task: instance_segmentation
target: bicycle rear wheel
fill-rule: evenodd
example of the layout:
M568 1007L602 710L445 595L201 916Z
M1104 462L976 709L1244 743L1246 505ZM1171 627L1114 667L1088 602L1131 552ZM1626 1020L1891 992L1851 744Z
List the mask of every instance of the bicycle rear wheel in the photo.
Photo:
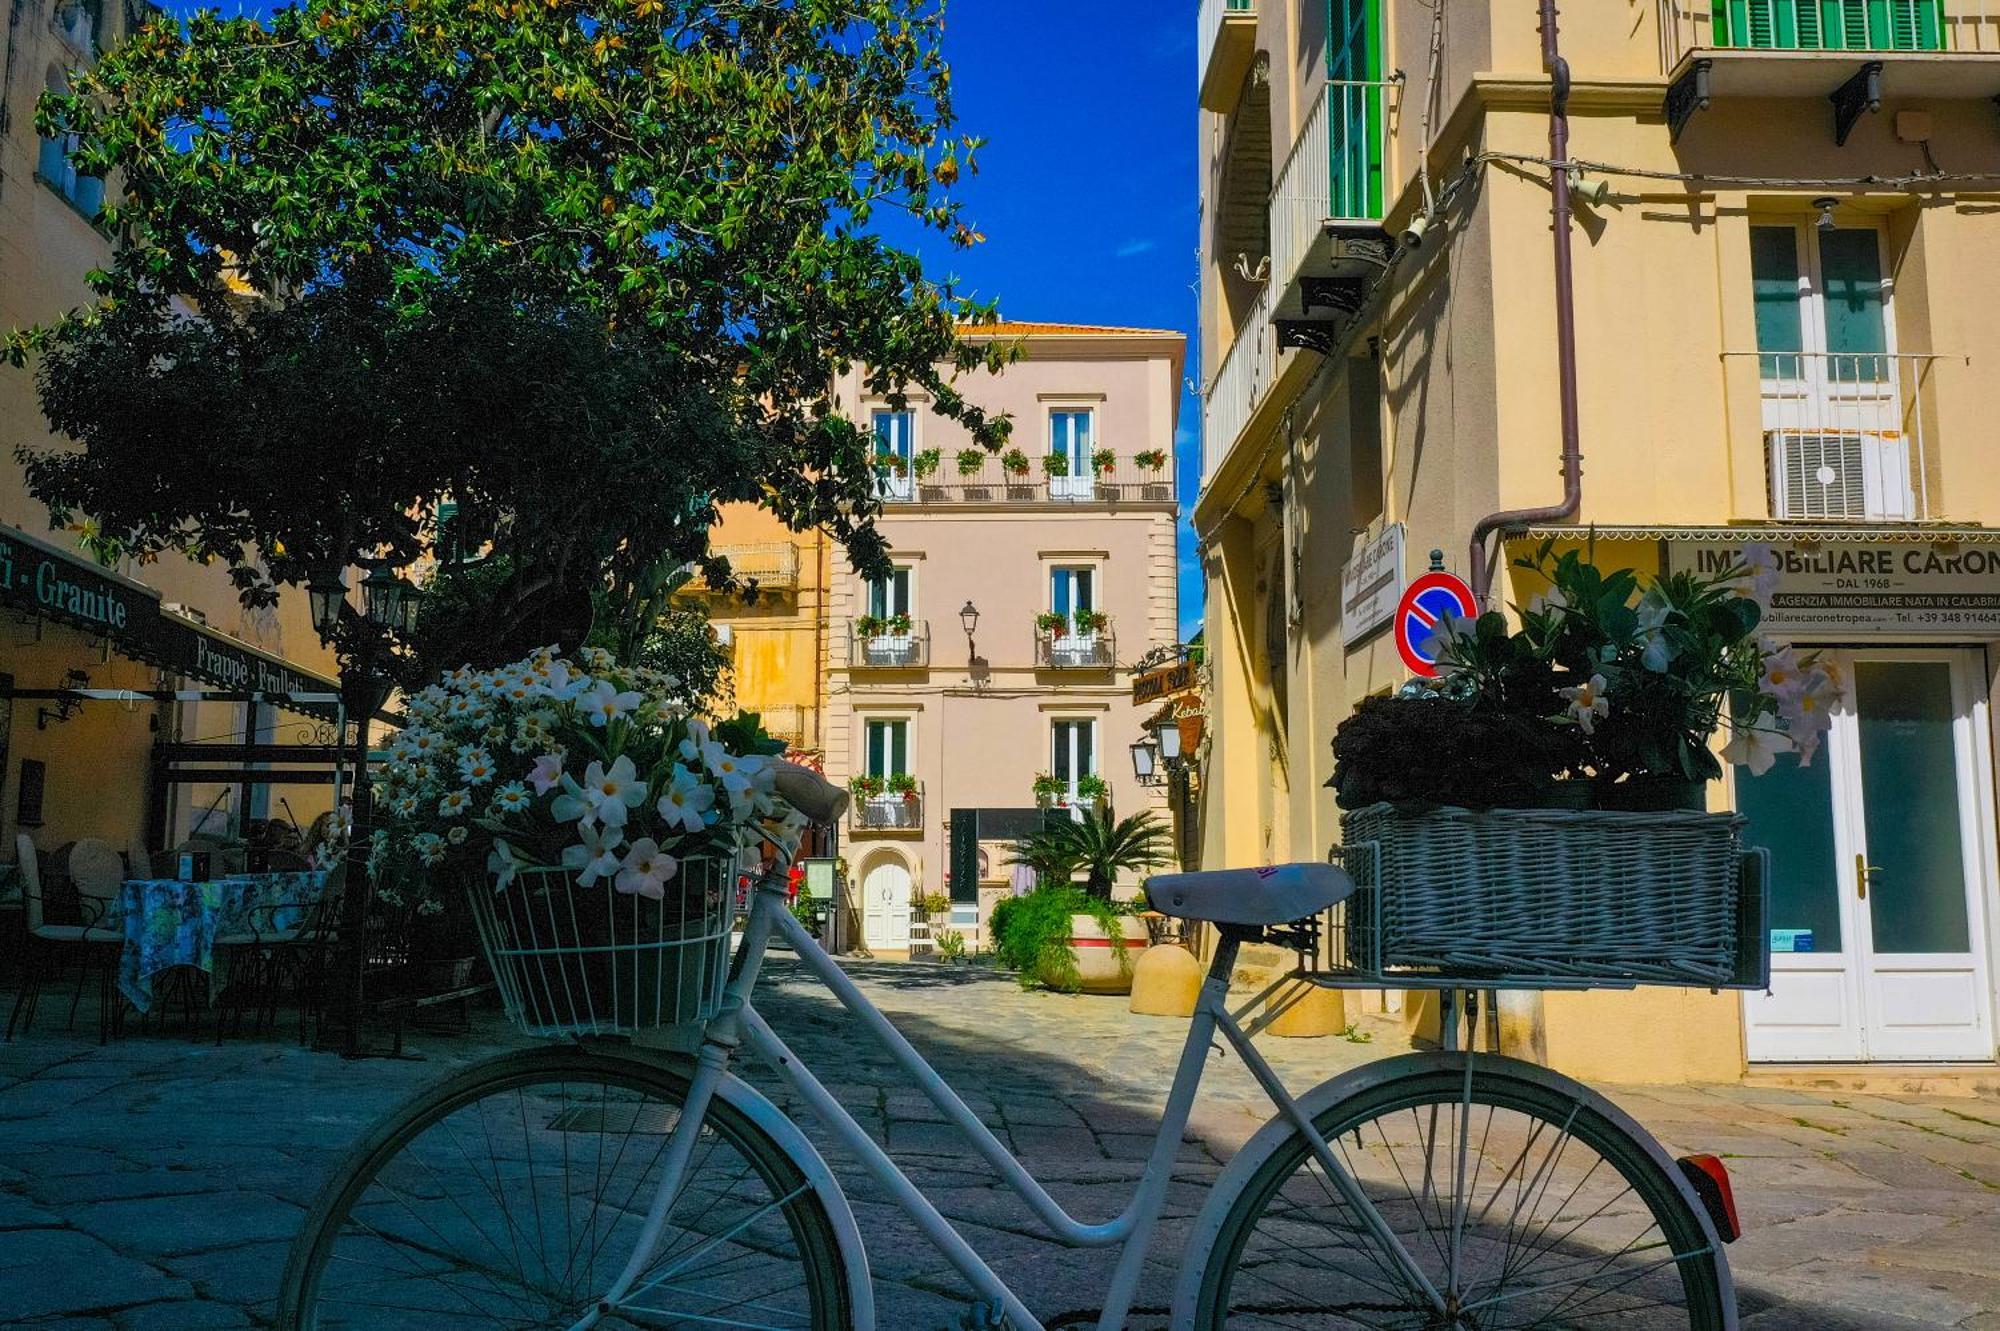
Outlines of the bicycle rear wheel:
M1650 1152L1587 1099L1511 1072L1503 1059L1481 1058L1474 1063L1470 1112L1465 1112L1463 1069L1433 1068L1364 1088L1316 1115L1317 1130L1448 1305L1442 1313L1424 1297L1326 1176L1307 1139L1294 1133L1250 1176L1221 1225L1199 1288L1194 1326L1201 1329L1319 1331L1516 1331L1523 1328L1604 1328L1613 1331L1718 1331L1731 1324L1724 1311L1720 1262L1701 1223Z
M373 1331L378 1328L466 1331L476 1328L570 1328L590 1313L633 1252L688 1085L686 1066L571 1047L527 1051L466 1069L401 1106L357 1146L326 1186L293 1247L281 1290L278 1323L291 1331ZM657 1252L625 1307L596 1323L604 1328L725 1326L839 1331L850 1324L850 1294L834 1228L823 1204L791 1157L749 1118L718 1096L711 1104Z

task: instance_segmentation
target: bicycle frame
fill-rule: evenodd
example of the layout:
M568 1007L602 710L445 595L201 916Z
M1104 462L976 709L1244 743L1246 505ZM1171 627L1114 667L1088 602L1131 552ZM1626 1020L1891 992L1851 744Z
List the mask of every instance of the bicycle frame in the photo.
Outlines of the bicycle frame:
M1124 1211L1110 1221L1089 1225L1068 1214L791 915L780 876L759 882L719 1015L707 1027L681 1119L667 1148L661 1181L629 1263L599 1305L573 1329L583 1331L643 1288L638 1279L654 1258L707 1108L736 1050L744 1044L768 1062L983 1298L1002 1312L1015 1331L1044 1331L1041 1323L772 1029L750 1002L770 941L779 936L987 1162L1059 1241L1074 1247L1121 1247L1098 1324L1099 1331L1120 1331L1130 1310L1212 1041L1218 1033L1234 1048L1281 1116L1310 1140L1321 1168L1418 1291L1441 1312L1445 1301L1291 1096L1227 1005L1228 982L1241 939L1225 930L1204 981L1156 1136L1139 1183Z

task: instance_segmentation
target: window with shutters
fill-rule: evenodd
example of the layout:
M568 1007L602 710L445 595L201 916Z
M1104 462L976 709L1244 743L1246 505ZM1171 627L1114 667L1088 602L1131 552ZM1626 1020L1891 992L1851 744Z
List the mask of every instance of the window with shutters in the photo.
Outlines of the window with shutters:
M865 767L868 776L885 779L909 774L909 721L901 719L879 719L866 722Z
M1931 51L1943 49L1943 0L1714 0L1714 26L1716 46L1782 50Z
M1331 217L1353 219L1379 219L1383 213L1383 151L1386 105L1384 92L1380 0L1328 0L1328 128L1331 159Z

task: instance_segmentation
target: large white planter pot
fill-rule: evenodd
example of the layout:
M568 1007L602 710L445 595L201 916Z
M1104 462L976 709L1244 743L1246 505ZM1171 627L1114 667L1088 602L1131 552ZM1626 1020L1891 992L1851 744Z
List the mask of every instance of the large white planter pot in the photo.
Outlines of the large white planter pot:
M1075 955L1082 992L1097 994L1129 994L1132 986L1133 967L1149 946L1149 934L1142 919L1130 916L1119 917L1115 922L1122 933L1118 938L1109 936L1094 917L1087 915L1072 915L1071 947Z

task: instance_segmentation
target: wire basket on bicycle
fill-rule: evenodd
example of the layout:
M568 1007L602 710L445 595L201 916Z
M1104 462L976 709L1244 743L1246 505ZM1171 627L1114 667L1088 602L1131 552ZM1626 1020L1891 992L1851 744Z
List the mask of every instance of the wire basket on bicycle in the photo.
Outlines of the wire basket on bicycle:
M683 860L660 899L618 891L607 880L584 885L567 869L523 869L500 891L485 883L471 891L482 944L508 1016L528 1036L545 1037L626 1034L644 1029L706 1022L717 1013L728 966L734 860L717 857Z

